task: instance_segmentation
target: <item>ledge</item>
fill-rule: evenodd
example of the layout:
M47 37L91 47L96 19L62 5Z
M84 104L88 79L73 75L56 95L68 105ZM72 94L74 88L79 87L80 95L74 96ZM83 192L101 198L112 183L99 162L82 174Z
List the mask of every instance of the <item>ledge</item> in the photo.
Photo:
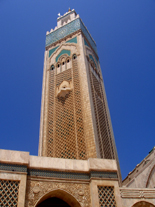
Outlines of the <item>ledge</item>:
M0 162L8 164L10 163L11 164L27 165L28 165L29 161L29 152L18 151L8 150L4 150L0 149Z

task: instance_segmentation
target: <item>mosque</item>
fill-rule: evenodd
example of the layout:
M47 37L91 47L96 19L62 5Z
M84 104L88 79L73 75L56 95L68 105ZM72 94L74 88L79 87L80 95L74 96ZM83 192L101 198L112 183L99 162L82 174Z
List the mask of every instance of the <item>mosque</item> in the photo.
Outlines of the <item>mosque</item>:
M3 207L112 207L151 207L155 206L155 146L150 152L122 182L121 174L108 106L103 81L96 44L88 30L79 16L74 9L70 10L63 15L57 18L57 26L46 34L46 40L44 62L40 125L40 132L38 156L31 156L29 152L5 150L0 150L0 206Z

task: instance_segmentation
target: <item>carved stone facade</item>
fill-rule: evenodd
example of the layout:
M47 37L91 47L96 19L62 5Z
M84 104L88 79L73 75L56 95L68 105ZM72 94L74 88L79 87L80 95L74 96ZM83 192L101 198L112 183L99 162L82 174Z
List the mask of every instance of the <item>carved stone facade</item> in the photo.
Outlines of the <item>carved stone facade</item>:
M28 180L27 185L27 192L26 203L25 207L33 207L37 205L46 195L52 195L56 197L60 192L63 197L63 200L68 201L69 201L69 204L73 202L71 198L72 197L74 197L81 207L89 207L91 204L90 190L89 183L85 183L67 182L54 181L52 180L40 181L36 179L37 180ZM62 195L64 194L65 196Z

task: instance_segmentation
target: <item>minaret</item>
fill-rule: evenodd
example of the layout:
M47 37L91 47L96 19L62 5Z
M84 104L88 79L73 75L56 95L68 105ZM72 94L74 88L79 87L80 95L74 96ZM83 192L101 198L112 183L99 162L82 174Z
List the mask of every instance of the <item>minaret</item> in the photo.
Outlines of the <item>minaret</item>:
M75 10L70 10L62 16L59 16L57 20L57 26L46 34L46 47L44 63L44 68L42 94L41 117L39 147L39 156L51 157L69 159L87 160L90 158L98 158L116 160L119 169L117 154L108 107L104 88L103 81L96 44L92 37L80 18L76 13Z

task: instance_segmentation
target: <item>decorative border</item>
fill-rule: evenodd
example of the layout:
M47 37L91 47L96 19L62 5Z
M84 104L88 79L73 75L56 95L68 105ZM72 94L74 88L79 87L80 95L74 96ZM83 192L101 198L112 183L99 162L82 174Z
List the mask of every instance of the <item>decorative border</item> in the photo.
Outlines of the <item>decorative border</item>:
M121 197L124 198L143 198L147 199L151 198L155 198L155 189L140 188L134 189L136 188L120 188Z
M88 173L78 173L70 172L54 171L44 170L32 169L28 169L28 175L33 176L37 176L50 177L59 178L72 179L76 179L89 180L90 178Z
M58 178L71 179L86 180L90 180L92 178L107 178L111 179L109 178L117 179L118 177L116 172L100 172L92 171L89 173L78 173L70 172L54 171L44 170L32 169L28 169L28 175L31 176L36 176L51 177Z
M10 164L0 163L0 170L12 171L15 172L26 172L27 174L27 166L21 165Z
M89 180L92 178L103 178L116 179L118 178L117 173L118 172L106 172L92 171L88 173L84 173L68 172L58 171L48 170L32 169L28 169L27 166L22 165L18 165L10 164L0 163L0 170L16 172L24 172L28 174L30 176L34 176L49 177L65 179L72 179L85 180Z
M117 179L118 177L116 172L99 172L93 171L95 172L91 171L90 173L90 177L93 178L112 178Z

